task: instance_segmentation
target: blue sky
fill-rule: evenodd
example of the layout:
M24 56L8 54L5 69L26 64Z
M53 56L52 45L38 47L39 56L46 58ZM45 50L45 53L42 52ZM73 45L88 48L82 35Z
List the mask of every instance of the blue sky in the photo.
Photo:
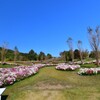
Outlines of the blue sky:
M54 56L59 56L60 51L69 50L66 40L69 38L67 37L72 37L75 50L77 47L77 41L80 40L83 42L83 48L86 49L90 50L90 46L87 38L87 27L91 26L94 30L97 25L100 25L100 0L0 0L0 45L1 47L4 41L5 41L9 43L7 48L14 49L15 46L17 46L18 50L22 52L28 52L32 49L38 53L41 51L52 54Z

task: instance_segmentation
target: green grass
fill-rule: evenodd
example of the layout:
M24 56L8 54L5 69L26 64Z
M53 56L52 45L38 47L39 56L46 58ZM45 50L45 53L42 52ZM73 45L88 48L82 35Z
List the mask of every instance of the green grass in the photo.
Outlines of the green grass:
M4 95L8 95L7 100L100 100L100 73L99 75L87 76L79 76L77 73L77 71L63 71L57 70L53 67L46 67L41 69L40 69L39 73L38 73L35 75L16 83L12 85L7 87L7 88L3 94Z
M10 68L15 66L13 65L5 64L5 65L0 64L0 68Z
M93 63L89 63L91 64L85 64L81 65L81 67L86 68L93 68L97 67L97 65Z

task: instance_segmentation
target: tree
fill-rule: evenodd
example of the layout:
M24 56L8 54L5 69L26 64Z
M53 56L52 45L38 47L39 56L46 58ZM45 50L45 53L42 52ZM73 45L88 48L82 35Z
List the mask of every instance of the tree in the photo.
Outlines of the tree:
M31 49L28 54L28 59L31 60L37 60L37 53L33 52L35 51Z
M89 51L87 49L82 51L83 59L85 59L89 57Z
M38 56L38 59L41 61L45 60L45 56L46 57L44 52L40 52Z
M48 53L46 57L47 59L51 59L52 57L52 55Z
M69 49L71 56L72 61L74 64L74 56L73 45L73 41L71 37L70 36L67 40L67 44L68 44L70 51Z
M95 58L95 52L93 51L91 51L89 55L90 58Z
M62 51L64 52L60 52L60 55L62 59L63 60L67 62L68 61L70 57L69 58L70 54L69 56L69 51Z
M96 63L98 67L99 65L99 54L100 40L100 30L99 29L100 27L98 27L100 26L96 27L95 31L91 28L89 26L88 31L89 35L88 33L89 37L89 42L93 51L94 51L95 55Z
M74 59L80 59L79 51L80 50L76 49L74 51Z
M9 49L7 49L7 52L5 56L6 56L6 61L14 61L14 51Z
M82 50L83 52L82 47L82 41L78 40L77 46L78 46L80 58L82 65L83 63L83 57Z
M24 61L28 61L29 59L29 53L19 53L19 60Z
M19 52L17 46L15 46L14 51L14 62L16 62Z
M4 63L7 51L7 49L8 43L6 42L4 42L2 46L1 55L1 63L3 64Z
M19 55L19 61L25 60L23 59L25 58L21 55Z

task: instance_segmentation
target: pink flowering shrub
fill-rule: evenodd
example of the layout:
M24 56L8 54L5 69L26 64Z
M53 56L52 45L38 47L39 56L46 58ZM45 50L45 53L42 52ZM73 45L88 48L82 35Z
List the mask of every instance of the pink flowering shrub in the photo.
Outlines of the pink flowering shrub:
M25 78L31 76L29 75L33 75L37 73L39 69L37 68L39 67L33 66L26 66L28 67L22 66L18 66L20 67L8 68L0 68L0 86L13 84L15 81L18 81Z
M7 85L13 84L14 82L19 81L32 75L36 74L39 70L41 68L45 66L52 65L50 64L35 64L31 66L20 66L12 68L0 68L0 87Z
M100 68L81 68L78 73L80 75L95 75L100 73Z
M58 64L56 67L56 69L61 70L74 70L81 67L79 66L81 65L74 65L62 64Z
M55 64L35 64L32 66L34 66L40 69L41 68L45 66L55 66Z

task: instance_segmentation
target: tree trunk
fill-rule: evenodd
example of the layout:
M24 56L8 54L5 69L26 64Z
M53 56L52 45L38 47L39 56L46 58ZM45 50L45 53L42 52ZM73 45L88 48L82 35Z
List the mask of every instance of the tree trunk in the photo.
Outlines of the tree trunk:
M99 54L100 53L96 52L96 63L98 67L99 65Z
M81 52L80 51L80 56L81 64L83 64L83 61Z

